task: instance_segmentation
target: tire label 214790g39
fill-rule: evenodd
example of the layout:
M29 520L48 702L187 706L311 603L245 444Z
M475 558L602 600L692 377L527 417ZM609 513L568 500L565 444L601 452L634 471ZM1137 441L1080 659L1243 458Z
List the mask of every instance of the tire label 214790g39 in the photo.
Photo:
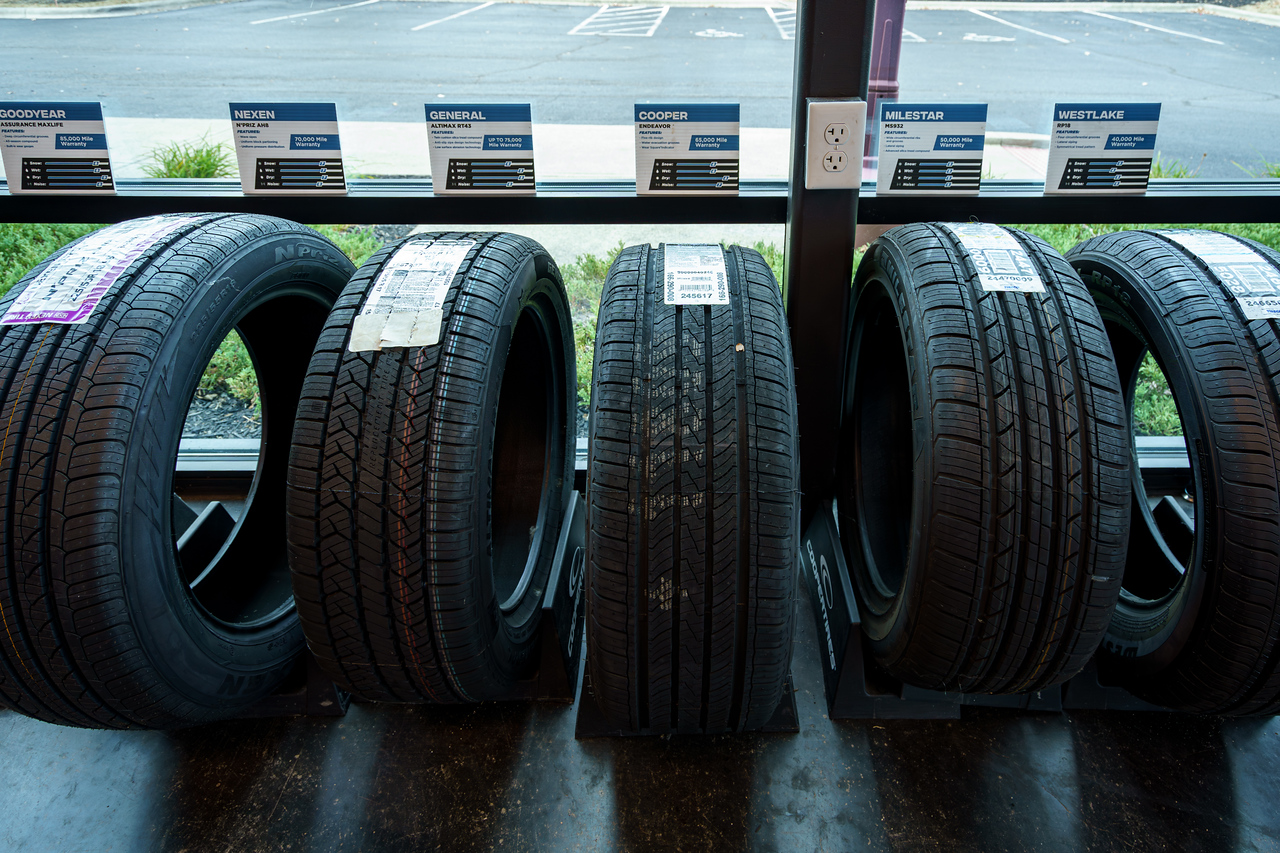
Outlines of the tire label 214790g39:
M103 296L132 263L149 248L183 226L199 219L191 216L155 216L109 226L87 236L57 257L21 291L0 321L0 325L47 323L79 324L87 321Z
M951 232L967 251L978 273L980 285L984 291L1045 293L1044 284L1034 264L1021 244L1002 227L984 223L941 223L942 227Z

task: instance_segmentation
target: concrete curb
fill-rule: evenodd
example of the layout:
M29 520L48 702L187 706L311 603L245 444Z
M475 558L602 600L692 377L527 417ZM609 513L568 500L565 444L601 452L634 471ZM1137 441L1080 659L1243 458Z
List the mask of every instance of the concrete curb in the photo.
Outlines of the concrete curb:
M1081 2L1077 0L939 0L908 0L907 8L915 10L942 10L1069 11L1103 10L1139 13L1183 13L1209 14L1280 27L1280 15L1208 4L1119 0L1101 0ZM0 19L72 19L131 16L241 1L237 0L147 0L135 4L116 3L97 6L32 6L0 7ZM611 5L666 5L676 7L699 7L756 8L766 5L795 8L795 0L663 0L612 0ZM598 6L600 0L501 0L512 4ZM382 2L400 2L400 0L382 0ZM438 2L456 2L456 0L438 0ZM343 0L334 0L340 6Z
M907 0L907 10L939 10L962 11L971 9L1005 11L1054 11L1073 12L1094 10L1099 11L1123 11L1133 13L1161 13L1214 14L1266 23L1280 22L1280 16L1259 12L1201 3L1153 2L1118 0L1084 0L984 0Z
M235 2L240 0L148 0L144 2L129 4L113 4L97 6L46 6L0 7L0 19L78 19L104 17L117 17L141 15L195 7Z
M1050 135L1042 134L1015 132L986 132L985 137L985 145L997 145L1009 147L1021 147L1041 149L1049 149Z
M240 1L236 0L147 0L137 3L117 3L95 6L28 6L0 7L0 19L73 19L132 16ZM675 7L703 7L758 8L764 5L795 8L795 0L774 0L767 4L762 0L612 0L611 5L665 5ZM596 6L603 5L597 0L500 0L506 4ZM417 2L457 2L457 0L417 0ZM334 0L334 5L340 6L351 0ZM401 2L401 0L382 0L382 2Z

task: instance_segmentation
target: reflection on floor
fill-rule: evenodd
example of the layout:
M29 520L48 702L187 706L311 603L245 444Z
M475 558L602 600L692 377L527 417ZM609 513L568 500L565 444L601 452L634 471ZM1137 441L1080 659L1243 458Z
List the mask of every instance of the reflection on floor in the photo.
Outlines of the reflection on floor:
M177 733L91 732L59 728L0 711L0 848L16 851L185 850L189 851L648 850L1280 850L1280 719L1222 721L1161 714L1078 712L1068 715L1036 715L969 708L963 720L942 722L832 722L825 717L811 621L805 608L794 670L801 725L800 735L574 741L574 709L552 705L492 704L476 708L354 705L345 719L242 720Z

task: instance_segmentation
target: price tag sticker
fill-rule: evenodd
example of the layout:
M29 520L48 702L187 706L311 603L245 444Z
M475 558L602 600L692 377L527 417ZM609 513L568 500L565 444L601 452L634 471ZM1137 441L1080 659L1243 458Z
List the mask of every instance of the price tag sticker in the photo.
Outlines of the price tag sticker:
M1239 304L1248 320L1280 320L1280 271L1268 260L1248 246L1226 235L1217 232L1189 230L1171 230L1155 232L1180 245L1200 259L1213 273Z
M968 252L978 272L980 285L984 291L1040 293L1045 292L1044 284L1034 264L1021 244L1004 229L996 225L981 223L940 223L957 238Z
M87 236L69 248L53 261L23 289L0 320L0 325L11 325L40 323L83 324L89 319L102 298L125 270L146 250L181 227L199 219L192 216L156 216L109 226Z
M475 241L471 240L443 240L432 242L423 240L404 243L385 264L376 277L363 305L353 324L348 348L350 352L379 351L386 347L418 347L438 344L441 336L443 305L453 280Z
M721 246L714 244L668 244L665 248L664 273L664 302L669 305L700 305L729 304L727 273Z

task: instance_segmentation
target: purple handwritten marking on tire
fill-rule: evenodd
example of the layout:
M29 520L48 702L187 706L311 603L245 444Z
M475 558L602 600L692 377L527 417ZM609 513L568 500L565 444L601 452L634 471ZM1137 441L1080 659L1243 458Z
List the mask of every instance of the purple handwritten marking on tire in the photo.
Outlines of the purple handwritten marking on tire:
M42 323L78 324L88 320L102 297L135 260L158 240L194 219L189 216L159 216L123 223L100 230L73 244L49 265L47 269L21 293L0 321L0 325L12 325Z

